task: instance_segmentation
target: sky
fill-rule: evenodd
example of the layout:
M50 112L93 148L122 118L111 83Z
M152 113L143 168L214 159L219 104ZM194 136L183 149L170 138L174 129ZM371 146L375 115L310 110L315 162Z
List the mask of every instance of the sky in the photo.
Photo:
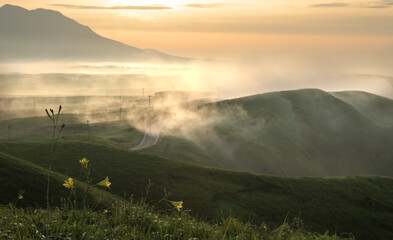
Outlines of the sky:
M393 0L295 0L224 0L215 2L202 0L30 0L1 1L29 9L44 8L58 11L82 24L89 26L92 30L101 35L139 48L151 48L174 55L199 59L216 59L231 62L237 66L236 73L230 72L223 74L252 79L250 88L261 85L261 79L265 79L263 89L272 90L290 88L315 87L330 90L367 90L393 98L393 70L391 66L393 59Z
M341 51L362 51L373 50L370 46L377 48L392 47L393 37L393 1L389 0L360 1L354 0L332 1L310 0L225 0L217 2L197 0L75 0L60 1L45 0L16 0L3 2L21 6L28 9L45 8L56 10L73 19L92 28L96 32L101 35L140 48L152 48L178 55L193 57L212 57L245 56L268 51L278 51L309 50L315 48L331 50L337 48Z

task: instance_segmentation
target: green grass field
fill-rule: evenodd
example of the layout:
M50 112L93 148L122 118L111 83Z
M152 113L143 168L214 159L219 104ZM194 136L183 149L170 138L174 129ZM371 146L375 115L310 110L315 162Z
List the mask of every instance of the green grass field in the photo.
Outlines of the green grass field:
M118 121L110 121L90 123L88 124L80 119L86 118L85 116L70 114L65 114L60 118L61 122L67 124L62 133L63 139L84 141L104 144L115 145L124 149L128 149L139 144L143 137L144 133L132 126L130 122L126 120ZM218 163L213 160L208 154L191 141L181 138L167 135L161 138L157 145L141 151L164 157L208 166L218 166ZM52 129L50 125L51 123L45 115L41 117L34 117L13 119L0 121L0 140L8 140L8 126L11 126L11 134L10 132L11 141L44 141L50 139Z
M311 240L328 240L355 239L349 233L338 236L327 233L321 234L310 232L304 229L302 222L296 219L291 223L285 221L279 228L271 229L264 223L258 226L247 223L243 223L236 218L230 217L214 222L207 222L199 221L191 216L188 211L176 212L158 212L144 204L132 204L121 202L100 211L64 209L60 208L53 209L49 212L42 209L19 209L12 205L8 206L0 206L0 218L5 220L0 227L0 239L43 239L47 238L54 239L157 239L161 240L180 239L232 239L255 240L259 239L276 240L298 239Z
M342 239L328 233L322 234L311 232L304 228L301 221L295 218L293 222L285 222L277 228L270 229L266 224L254 225L249 222L245 223L233 217L223 217L213 221L205 222L192 217L187 209L178 213L168 205L165 210L158 211L144 202L133 202L99 189L93 188L89 190L88 209L81 209L76 205L72 208L68 205L64 205L65 200L69 194L69 190L61 186L67 176L54 172L52 176L50 193L52 207L50 211L40 208L46 204L45 196L46 176L46 170L32 163L0 152L0 186L3 193L0 199L0 239L7 239L108 239L247 239L334 239ZM83 184L76 183L78 193L83 192ZM21 189L26 190L23 194L24 198L18 200L18 194ZM346 237L351 235L344 234L341 236Z
M228 235L228 239L235 239L236 235L243 239L257 238L263 235L267 239L279 239L276 234L283 229L290 232L287 239L331 239L321 235L327 231L338 234L353 233L357 239L393 239L392 225L393 219L393 177L393 133L389 110L392 106L392 100L360 92L328 93L318 90L304 90L269 93L203 105L196 110L201 119L212 119L203 125L193 124L186 137L178 131L164 131L157 145L134 153L128 149L138 144L144 133L126 120L86 122L87 116L82 114L64 114L61 119L66 125L56 151L51 184L51 204L61 207L68 192L62 185L68 177L81 180L80 158L86 157L91 161L93 183L108 175L112 184L110 191L92 187L89 194L90 204L95 210L89 217L104 219L105 215L99 211L115 202L133 201L147 203L140 212L143 223L135 223L135 218L122 215L121 220L112 219L102 224L111 229L118 220L125 225L109 234L97 230L97 226L84 219L78 219L102 236L120 237L125 232L127 220L136 224L134 237L143 236L147 239L162 239L165 234L172 233L172 239L182 238L172 232L187 228L188 238L213 239L222 238L228 216L238 219L237 227L249 229L243 232L235 231ZM46 116L0 120L0 186L3 190L0 204L15 203L19 191L25 191L23 201L18 201L17 205L26 208L46 207L46 190L47 168L51 154L50 136L51 132L50 122ZM157 212L159 220L166 221L168 206L158 202L164 196L164 188L170 193L170 199L184 201L184 208L192 214L183 216L205 230L195 231L186 227L189 221L170 222L168 227L158 235L152 236L150 229L160 227L150 222L148 215ZM26 211L3 207L0 213L7 217L14 211L20 211L24 224L45 214L44 210ZM147 125L162 116L167 117L171 112L165 109L158 112L143 110L138 120ZM304 221L304 231L282 223L287 219L290 223L297 216ZM71 227L65 223L53 232L63 229L70 236L76 236ZM2 236L12 239L20 229L7 225L12 231ZM73 211L57 210L56 215L68 219ZM31 238L33 229L25 228L24 233ZM76 181L77 189L83 189L83 182ZM260 228L262 222L268 225L269 231ZM105 114L100 113L99 119L105 119ZM7 126L11 127L9 139ZM153 184L146 193L149 182ZM206 233L207 228L216 233ZM315 176L311 177L291 177L287 176ZM12 219L16 225L19 219Z
M393 100L362 92L350 92L328 93L314 89L276 92L202 105L196 113L203 119L211 119L205 124L190 124L187 130L189 134L185 136L177 132L163 131L160 142L155 146L142 151L155 154L159 156L209 166L287 176L334 176L357 175L376 175L393 176L393 168L391 160L393 156L393 130L390 125ZM137 129L127 120L118 121L90 122L88 128L85 120L89 116L65 114L62 120L67 126L62 134L69 139L114 144L127 149L137 145L143 137L143 131ZM50 121L44 116L0 121L0 139L8 140L8 126L11 126L11 141L39 141L47 139L51 132ZM157 112L136 110L141 113L138 120L151 122L163 115L167 115L171 112ZM187 122L181 125L187 126Z
M112 183L111 192L120 197L132 195L137 201L143 193L150 179L153 184L148 200L150 204L156 203L163 195L163 188L170 192L173 200L184 200L184 207L203 219L214 219L222 215L226 216L230 213L241 220L250 220L257 224L264 222L273 228L280 226L288 213L291 219L296 216L300 216L308 230L324 233L327 229L332 233L350 232L360 239L381 239L393 236L393 232L388 228L393 218L393 191L391 187L393 183L393 179L381 177L304 178L294 178L259 175L243 172L236 172L205 167L162 158L152 155L128 151L117 147L99 144L68 141L59 146L53 167L54 171L59 172L66 176L77 178L80 171L78 160L84 156L90 159L93 168L92 179L97 182L103 176L109 175ZM8 143L2 142L0 146L0 151L45 168L49 160L49 155L43 153L50 151L50 143ZM26 188L25 199L29 200L29 193ZM1 181L2 183L11 181L7 179ZM13 199L4 199L4 203ZM29 182L34 179L24 179ZM16 191L13 196L17 195Z
M40 166L28 161L0 152L0 163L2 196L0 202L2 204L14 203L18 195L19 191L25 191L24 198L25 196L26 201L20 201L18 205L24 207L46 207L46 196L47 174L47 166ZM55 172L52 175L50 186L50 203L56 206L60 206L62 202L62 198L65 199L69 196L67 189L63 187L64 180L68 179L68 176ZM90 192L91 204L99 206L110 206L114 201L121 200L121 198L102 190L93 187ZM76 183L77 189L82 189L83 185Z

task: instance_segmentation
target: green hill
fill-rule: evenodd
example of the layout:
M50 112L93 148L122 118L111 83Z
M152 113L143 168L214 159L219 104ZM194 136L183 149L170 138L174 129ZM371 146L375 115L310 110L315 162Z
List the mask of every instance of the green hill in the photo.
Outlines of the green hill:
M155 204L162 196L164 187L172 194L171 199L184 201L184 207L203 218L215 218L221 214L232 214L243 219L250 219L256 223L264 221L271 226L280 226L288 213L292 216L300 215L308 229L315 231L323 232L327 229L331 232L352 232L360 239L388 239L393 237L393 233L390 229L390 224L393 220L393 201L392 178L378 177L307 178L293 178L258 175L245 172L236 172L203 167L172 160L161 158L157 156L124 150L118 147L80 142L65 141L58 149L53 167L54 171L60 172L66 176L77 177L80 170L78 160L84 156L89 158L93 167L92 175L93 181L98 180L103 176L108 175L112 183L111 192L121 196L133 194L134 198L138 198L140 194L145 192L145 188L150 179L153 184L149 198L150 203ZM0 146L1 151L18 158L24 159L39 166L46 167L49 156L43 153L50 151L50 143L10 143L2 142ZM11 182L14 175L9 175L6 181Z
M197 164L207 166L217 167L221 166L204 151L194 143L186 139L163 134L157 144L149 148L143 149L142 148L141 152L153 154L166 158Z
M362 175L367 174L393 176L393 129L374 122L352 105L320 90L312 89L276 92L229 100L207 105L199 110L201 115L207 117L219 116L216 121L212 121L209 125L205 124L191 130L194 141L222 166L226 168L287 176L329 176ZM385 110L392 106L391 101L386 100L382 108L374 111L382 116ZM392 113L386 113L386 118Z
M132 126L129 121L125 120L119 121L110 121L87 123L82 121L86 116L71 114L64 114L60 119L61 123L67 124L62 133L63 139L85 141L94 143L111 144L127 149L136 146L142 139L144 133ZM156 146L142 150L143 152L155 154L164 157L187 162L210 166L218 166L218 163L214 161L211 157L194 143L183 138L171 136L163 136ZM19 118L8 120L4 120L0 121L0 140L6 140L10 137L11 141L42 141L49 140L51 135L52 129L50 120L46 116L36 117ZM10 125L10 136L8 130Z
M393 126L393 100L383 97L365 92L355 91L346 91L344 92L332 92L331 94L336 97L350 104L370 119L379 125L389 127Z
M286 176L319 176L376 175L393 176L393 128L389 126L391 119L392 100L360 92L329 93L314 89L287 91L262 94L205 105L199 108L197 123L183 123L189 134L184 135L164 131L157 145L141 151L163 157L187 162L236 170L244 170L253 172ZM69 140L77 140L97 143L118 145L125 149L136 146L143 137L143 133L137 129L128 121L95 122L86 124L86 116L65 114L61 120L67 125L62 134ZM8 140L8 126L11 126L11 141L40 141L48 139L51 132L50 121L44 116L0 121L0 139ZM147 112L141 113L140 120L155 119L161 115L167 116L170 112Z
M41 163L42 167L28 161L0 152L0 187L2 190L2 194L0 200L0 204L14 203L17 199L19 192L24 190L23 201L18 201L18 206L27 207L46 207L47 169L44 168L45 163ZM64 181L70 177L54 171L51 175L50 192L50 201L51 205L60 206L62 197L64 199L69 196L69 190L63 187ZM93 187L90 192L89 197L94 205L96 204L111 205L113 201L121 199L107 192L97 189ZM75 183L78 188L82 189L82 185Z

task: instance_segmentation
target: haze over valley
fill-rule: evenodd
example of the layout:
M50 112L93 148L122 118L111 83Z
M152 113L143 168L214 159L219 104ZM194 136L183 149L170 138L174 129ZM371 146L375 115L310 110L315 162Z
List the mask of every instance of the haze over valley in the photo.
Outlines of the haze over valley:
M392 1L333 3L318 1L230 1L219 3L204 1L118 1L113 0L60 2L15 0L0 6L0 185L4 193L0 199L1 230L10 239L42 238L107 239L391 239L393 235L393 86Z

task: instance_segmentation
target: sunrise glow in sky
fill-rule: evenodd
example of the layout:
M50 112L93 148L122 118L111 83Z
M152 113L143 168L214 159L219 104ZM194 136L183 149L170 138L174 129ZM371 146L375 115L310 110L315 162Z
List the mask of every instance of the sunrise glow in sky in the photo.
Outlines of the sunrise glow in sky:
M198 84L203 86L197 89L219 88L228 93L234 89L243 95L276 90L307 88L320 88L328 91L347 90L363 90L393 98L393 0L344 0L340 1L322 0L226 0L214 2L205 0L37 0L14 0L1 3L17 5L30 10L41 8L56 10L82 24L87 26L100 35L142 49L150 48L173 55L198 59L212 59L231 64L216 69L200 70L187 73L187 80L193 86Z
M217 2L197 0L80 0L57 1L49 0L16 0L4 2L30 9L43 8L56 10L73 19L92 28L96 32L101 35L140 48L152 48L173 54L194 57L215 57L220 56L224 58L234 55L249 55L274 51L310 50L314 49L330 51L336 49L340 51L371 51L389 48L393 49L393 1L387 0L372 0L368 1L354 0L335 1L323 0L300 0L296 1L288 0L230 0Z

